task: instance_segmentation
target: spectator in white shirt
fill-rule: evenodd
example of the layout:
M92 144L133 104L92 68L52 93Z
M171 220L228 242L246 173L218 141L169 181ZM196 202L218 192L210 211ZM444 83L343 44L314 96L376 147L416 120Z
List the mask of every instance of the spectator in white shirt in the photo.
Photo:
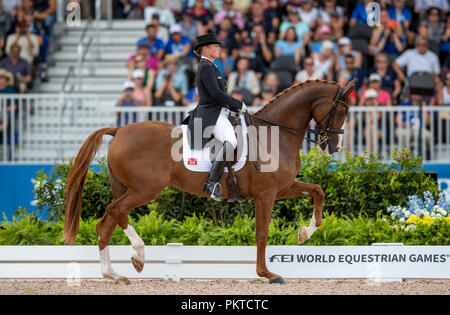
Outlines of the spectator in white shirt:
M413 73L418 72L427 72L433 75L435 78L436 84L440 82L439 76L440 72L440 67L439 60L436 54L429 50L428 49L427 39L422 36L417 36L415 43L415 49L409 49L402 54L393 62L392 66L401 81L405 82L406 78L409 78ZM406 76L403 69L406 68Z
M312 58L310 57L306 57L303 62L303 67L304 69L298 72L295 77L295 83L306 82L304 81L310 80L323 79L323 73L320 71L316 71L314 68L314 62Z
M30 33L29 29L29 25L24 21L17 23L16 28L16 33L11 34L7 37L6 46L6 54L10 56L11 48L15 43L21 47L21 52L20 57L24 59L31 65L33 64L33 59L39 55L40 41L41 37L35 34Z

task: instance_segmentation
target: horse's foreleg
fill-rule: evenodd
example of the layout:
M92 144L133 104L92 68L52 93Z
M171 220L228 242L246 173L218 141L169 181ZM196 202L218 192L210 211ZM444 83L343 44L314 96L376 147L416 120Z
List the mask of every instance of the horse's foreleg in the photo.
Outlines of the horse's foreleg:
M284 279L280 276L271 272L267 269L266 262L266 248L268 236L268 232L272 211L273 206L275 198L269 198L265 197L255 198L255 214L256 232L255 236L257 247L257 266L256 271L259 276L269 279L269 283L284 283Z
M302 227L299 229L298 240L299 245L304 242L311 237L315 230L321 226L322 220L322 213L323 203L325 198L325 194L319 185L306 183L302 182L294 182L289 188L276 197L279 199L283 199L295 197L303 195L311 195L314 200L314 211L308 227Z

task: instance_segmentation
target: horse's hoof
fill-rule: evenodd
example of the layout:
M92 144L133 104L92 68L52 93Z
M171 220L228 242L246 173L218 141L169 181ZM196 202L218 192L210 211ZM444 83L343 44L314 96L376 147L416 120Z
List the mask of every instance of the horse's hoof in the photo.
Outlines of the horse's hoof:
M303 227L299 230L298 237L298 244L302 244L303 243L308 239L307 232L305 227Z
M134 256L132 256L131 259L133 265L138 273L141 273L143 269L144 265L145 264Z
M285 284L285 280L281 277L280 277L273 279L268 282L271 284L275 284L273 283L280 284Z
M125 277L122 276L120 277L114 281L114 284L125 285L130 285L131 283L129 279Z

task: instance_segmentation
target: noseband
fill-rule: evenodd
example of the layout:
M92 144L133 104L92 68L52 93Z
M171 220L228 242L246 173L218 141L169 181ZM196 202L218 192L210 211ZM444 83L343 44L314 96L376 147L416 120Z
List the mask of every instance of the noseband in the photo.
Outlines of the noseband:
M333 101L333 106L325 116L325 117L318 122L315 129L308 129L304 130L298 129L276 124L272 122L249 114L252 118L273 126L277 126L285 132L289 134L301 137L301 135L297 133L292 131L313 133L319 135L319 141L317 141L308 137L306 140L315 143L319 146L324 143L328 141L330 134L343 134L345 129L339 129L331 128L330 125L332 121L336 111L338 104L343 105L346 109L346 115L348 111L348 106L344 100L342 100L342 95L344 91L344 87L339 86ZM320 123L328 117L328 120L325 128L320 127Z

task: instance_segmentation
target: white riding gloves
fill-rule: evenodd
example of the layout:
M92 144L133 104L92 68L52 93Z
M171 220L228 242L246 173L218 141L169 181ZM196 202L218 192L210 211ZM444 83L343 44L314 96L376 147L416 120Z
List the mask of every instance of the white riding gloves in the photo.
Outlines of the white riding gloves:
M243 101L243 104L240 110L240 114L241 112L242 114L246 112L247 112L247 107L245 103Z

